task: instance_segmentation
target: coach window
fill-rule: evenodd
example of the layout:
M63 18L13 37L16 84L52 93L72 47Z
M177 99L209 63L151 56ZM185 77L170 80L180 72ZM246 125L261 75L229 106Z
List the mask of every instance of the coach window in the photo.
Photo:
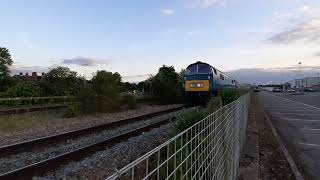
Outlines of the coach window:
M224 77L221 73L220 75L220 79L223 80L224 80Z
M213 68L214 74L218 75L217 74L217 72L215 68Z

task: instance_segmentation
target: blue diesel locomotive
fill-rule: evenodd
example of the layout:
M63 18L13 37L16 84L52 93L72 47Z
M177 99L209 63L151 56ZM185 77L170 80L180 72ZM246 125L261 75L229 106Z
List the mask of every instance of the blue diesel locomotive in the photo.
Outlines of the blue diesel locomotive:
M208 102L209 99L214 96L217 96L219 91L223 89L227 89L236 90L237 88L237 81L217 69L206 63L198 61L198 62L189 65L186 70L184 77L183 82L184 95L187 102L192 103L203 103Z

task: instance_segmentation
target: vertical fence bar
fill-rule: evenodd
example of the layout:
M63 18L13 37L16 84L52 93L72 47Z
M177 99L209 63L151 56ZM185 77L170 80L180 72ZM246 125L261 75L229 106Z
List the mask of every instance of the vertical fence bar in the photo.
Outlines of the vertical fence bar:
M140 179L214 179L216 180L225 179L235 180L237 175L241 151L244 143L246 132L250 98L249 93L242 96L237 100L219 109L194 125L138 159L123 168L115 174L107 178L107 180L122 178L127 180L126 176L131 171L131 179L135 179L136 176ZM143 166L145 169L140 170ZM145 161L146 165L142 165ZM138 172L144 172L141 174Z

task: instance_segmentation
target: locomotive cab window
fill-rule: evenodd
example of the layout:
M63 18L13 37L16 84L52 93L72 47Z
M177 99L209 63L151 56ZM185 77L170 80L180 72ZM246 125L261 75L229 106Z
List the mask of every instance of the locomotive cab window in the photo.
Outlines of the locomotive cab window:
M201 74L211 74L212 72L211 67L207 65L203 64L199 64L198 67L198 73Z
M189 67L186 69L186 75L190 75L197 74L197 67L198 69L197 65L193 65Z

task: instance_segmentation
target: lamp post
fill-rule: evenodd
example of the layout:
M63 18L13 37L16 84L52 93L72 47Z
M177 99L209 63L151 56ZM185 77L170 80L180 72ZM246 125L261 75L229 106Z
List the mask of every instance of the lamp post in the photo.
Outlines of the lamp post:
M320 88L320 80L319 73L317 73L318 86L319 90Z
M299 62L298 65L299 65L300 77L299 89L301 90L302 84L302 78L301 65L303 63Z

